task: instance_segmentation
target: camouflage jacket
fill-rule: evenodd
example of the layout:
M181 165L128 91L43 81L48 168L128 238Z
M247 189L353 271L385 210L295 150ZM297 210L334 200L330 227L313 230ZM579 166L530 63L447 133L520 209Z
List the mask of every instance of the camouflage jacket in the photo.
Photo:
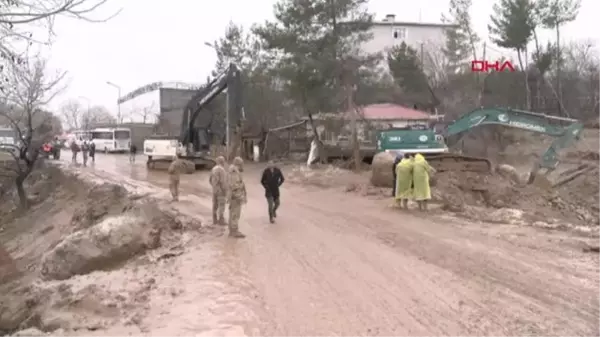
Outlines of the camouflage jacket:
M245 184L243 180L242 174L236 165L231 165L229 169L229 195L230 199L240 200L245 201L247 196Z
M221 196L227 195L227 174L225 170L222 166L216 165L218 166L213 167L211 171L210 178L209 180L213 190L213 194Z
M184 169L185 163L180 159L175 159L170 165L168 169L168 173L171 175L177 176L178 177Z

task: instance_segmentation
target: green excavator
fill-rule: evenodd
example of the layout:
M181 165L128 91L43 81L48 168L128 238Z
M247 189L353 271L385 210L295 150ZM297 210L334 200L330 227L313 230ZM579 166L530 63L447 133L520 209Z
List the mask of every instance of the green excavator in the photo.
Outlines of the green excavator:
M544 114L508 108L479 108L463 115L448 125L445 129L438 132L430 128L417 127L395 128L380 131L377 140L377 148L378 152L420 153L425 156L431 165L439 171L465 171L488 172L492 170L492 163L486 158L468 156L450 152L449 147L456 145L465 134L477 127L488 125L499 125L548 135L556 138L532 168L530 178L531 182L540 169L545 169L545 174L552 172L558 166L558 151L571 145L580 138L583 127L583 123L575 119L552 116Z

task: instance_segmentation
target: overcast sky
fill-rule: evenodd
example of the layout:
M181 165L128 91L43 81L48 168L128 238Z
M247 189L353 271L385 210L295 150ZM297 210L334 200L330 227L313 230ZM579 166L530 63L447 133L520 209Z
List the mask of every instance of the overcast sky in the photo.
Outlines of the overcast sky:
M206 40L211 42L220 37L229 21L246 26L272 18L272 7L276 0L226 0L210 1L188 0L110 0L108 5L97 16L122 8L121 14L107 23L90 23L61 18L57 19L55 30L57 36L53 45L47 52L52 68L66 70L70 83L68 90L51 104L56 108L69 98L80 99L83 105L87 104L85 97L93 104L104 105L115 113L116 107L117 89L106 84L108 80L120 86L124 94L142 85L156 81L179 81L202 84L211 71L216 59L214 51L203 44ZM387 13L396 14L396 21L440 22L440 15L447 6L448 0L427 0L411 1L389 0L370 0L370 9L380 21ZM599 0L583 0L578 19L564 28L562 35L566 40L580 40L591 39L600 45L600 26L598 16L600 5ZM472 12L475 28L482 37L487 38L487 27L492 6L497 0L479 0L474 2ZM542 38L547 39L553 36L547 32Z

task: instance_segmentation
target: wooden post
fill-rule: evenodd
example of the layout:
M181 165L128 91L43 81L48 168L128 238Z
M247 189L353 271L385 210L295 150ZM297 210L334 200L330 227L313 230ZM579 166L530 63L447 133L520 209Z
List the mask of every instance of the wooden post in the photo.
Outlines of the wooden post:
M353 154L354 162L354 170L357 171L360 169L361 162L360 149L360 145L358 139L358 135L357 114L355 106L354 107L353 92L354 92L353 87L350 81L348 81L346 86L347 88L347 97L348 113L350 114L352 135Z

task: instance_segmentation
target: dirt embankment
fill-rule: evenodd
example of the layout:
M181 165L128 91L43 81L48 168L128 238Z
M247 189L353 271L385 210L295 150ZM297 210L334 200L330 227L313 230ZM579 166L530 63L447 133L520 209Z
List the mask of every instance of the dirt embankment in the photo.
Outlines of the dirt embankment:
M41 332L51 332L55 334L86 334L91 331L108 329L119 334L141 333L138 324L148 306L148 293L154 286L155 281L134 264L137 258L151 251L154 257L153 262L144 256L145 265L155 263L172 255L171 249L177 246L184 229L199 229L202 225L194 219L185 219L167 202L146 196L142 198L117 185L87 180L55 167L47 167L33 173L27 182L27 190L33 205L28 211L22 212L15 205L13 192L4 185L0 213L1 222L0 235L0 269L2 277L0 284L0 333L13 333L20 330L29 335Z

